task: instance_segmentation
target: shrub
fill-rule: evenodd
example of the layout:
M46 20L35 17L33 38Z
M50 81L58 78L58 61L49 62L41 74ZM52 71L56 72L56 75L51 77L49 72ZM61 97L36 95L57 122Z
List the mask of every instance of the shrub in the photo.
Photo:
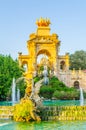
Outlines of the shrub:
M45 97L43 98L48 98L48 99L52 98L52 97L54 90L54 89L49 86L45 85L46 86L42 86L40 89L40 96Z
M65 91L67 92L63 91L56 91L53 93L53 97L59 99L63 100L66 99L72 100L73 99L79 99L79 92L75 91Z

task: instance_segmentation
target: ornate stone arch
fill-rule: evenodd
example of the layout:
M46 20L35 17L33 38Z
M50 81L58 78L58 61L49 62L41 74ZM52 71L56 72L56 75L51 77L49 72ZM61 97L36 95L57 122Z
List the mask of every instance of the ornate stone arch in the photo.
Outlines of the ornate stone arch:
M44 54L48 56L49 58L51 55L49 51L50 50L45 49L42 49L38 51L37 56L41 54Z
M29 51L28 55L25 55L19 54L19 58L20 64L22 64L22 60L27 60L28 62L29 68L27 72L27 75L25 75L29 78L32 78L33 77L33 73L37 70L37 56L41 54L46 54L49 58L50 63L52 63L53 69L56 73L57 71L57 67L58 53L58 49L60 45L60 40L59 42L58 35L56 34L50 34L50 23L47 22L50 22L46 20L48 19L44 19L42 22L44 21L44 25L39 19L39 22L37 22L37 27L38 25L36 33L34 33L30 34L29 41L28 39L27 43L28 53Z
M37 56L38 56L42 54L45 56L42 58L42 62L44 60L44 62L47 62L43 64L46 64L52 70L53 69L53 57L52 57L52 52L50 52L49 50L46 49L42 49L38 51ZM44 57L45 57L46 59L44 60ZM46 56L48 57L46 58ZM47 60L46 60L47 59Z

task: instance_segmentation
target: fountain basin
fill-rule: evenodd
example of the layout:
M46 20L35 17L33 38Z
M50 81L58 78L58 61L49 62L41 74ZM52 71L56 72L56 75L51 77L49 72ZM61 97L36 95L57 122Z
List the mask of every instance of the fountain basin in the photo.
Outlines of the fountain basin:
M44 100L43 103L44 106L79 106L80 104L80 100Z
M24 123L20 122L15 122L8 120L10 121L5 120L1 121L3 120L0 120L0 130L33 130L31 129L36 130L70 130L68 129L73 130L86 130L86 121L51 121L45 122L47 121L37 122L28 122L30 123L22 122Z
M13 104L13 102L11 101L0 101L0 106L12 106ZM18 103L16 100L15 104Z

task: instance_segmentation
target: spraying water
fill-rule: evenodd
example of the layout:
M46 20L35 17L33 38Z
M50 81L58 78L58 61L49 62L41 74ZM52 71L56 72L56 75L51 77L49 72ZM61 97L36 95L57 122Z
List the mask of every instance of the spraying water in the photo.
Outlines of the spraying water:
M49 84L48 72L47 67L48 66L44 66L43 77L44 75L44 83L45 85Z
M84 100L83 91L81 87L80 88L80 106L83 106L84 104Z
M14 105L16 101L16 85L15 78L13 78L12 85L12 104Z

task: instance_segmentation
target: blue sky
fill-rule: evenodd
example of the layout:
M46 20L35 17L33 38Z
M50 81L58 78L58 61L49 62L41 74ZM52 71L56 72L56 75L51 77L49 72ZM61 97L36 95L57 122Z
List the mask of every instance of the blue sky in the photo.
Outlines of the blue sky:
M0 0L0 54L8 55L10 54L14 59L18 57L18 52L20 52L20 50L23 54L27 54L28 53L27 50L26 43L29 38L29 35L32 33L36 32L36 29L37 27L35 23L37 18L38 20L40 17L47 18L45 17L50 18L52 24L51 25L51 34L54 33L58 34L59 38L59 39L61 42L60 53L61 55L65 54L65 52L73 53L77 50L82 50L86 51L86 0Z

